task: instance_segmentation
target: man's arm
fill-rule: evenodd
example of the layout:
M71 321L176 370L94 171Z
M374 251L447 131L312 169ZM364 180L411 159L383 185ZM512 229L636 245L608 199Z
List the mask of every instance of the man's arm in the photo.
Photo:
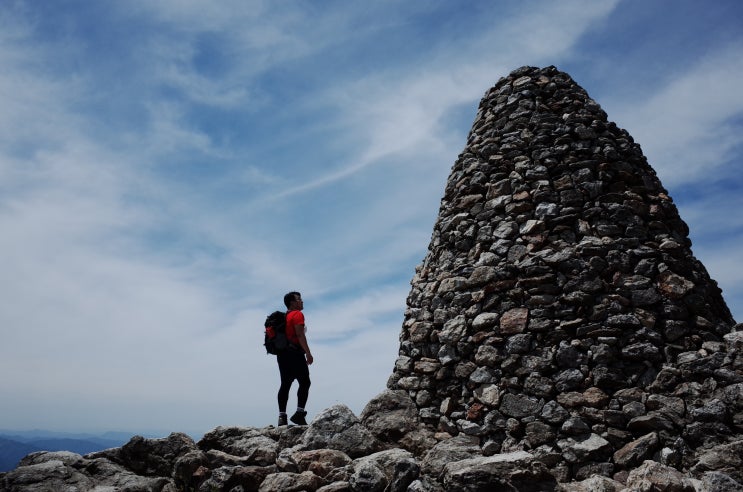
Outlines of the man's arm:
M311 353L306 339L305 332L305 324L295 325L295 332L297 336L300 345L305 352L306 360L308 365L312 364L314 359Z

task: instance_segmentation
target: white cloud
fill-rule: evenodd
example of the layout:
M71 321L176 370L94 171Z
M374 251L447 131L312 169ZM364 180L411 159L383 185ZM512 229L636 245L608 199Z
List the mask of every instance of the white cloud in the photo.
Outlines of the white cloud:
M442 51L420 61L413 70L404 67L368 74L355 82L331 87L321 97L327 104L337 107L342 115L343 127L354 136L348 139L353 142L363 141L354 161L286 190L282 197L323 187L363 171L368 167L391 155L416 155L418 159L405 159L405 164L426 165L433 156L440 156L445 149L442 143L450 140L441 126L441 118L458 105L470 102L475 107L486 90L515 67L527 63L543 63L567 52L586 29L605 18L613 9L617 2L562 2L542 4L530 11L519 12L519 16L507 20L494 18L494 28L471 41L448 46Z
M743 60L740 55L743 49L740 44L732 44L722 48L670 81L669 85L634 102L613 102L607 107L615 121L629 130L667 187L671 188L684 183L694 183L700 179L714 178L721 167L728 163L733 150L740 147L743 142L739 127L730 120L743 114L743 93L739 90L737 81L743 77Z

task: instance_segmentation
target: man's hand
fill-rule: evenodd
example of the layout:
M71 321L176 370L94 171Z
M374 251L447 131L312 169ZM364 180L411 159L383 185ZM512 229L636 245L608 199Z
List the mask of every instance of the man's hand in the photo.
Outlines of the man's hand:
M306 356L306 361L308 365L310 365L312 364L314 359L312 355L312 354L307 353Z

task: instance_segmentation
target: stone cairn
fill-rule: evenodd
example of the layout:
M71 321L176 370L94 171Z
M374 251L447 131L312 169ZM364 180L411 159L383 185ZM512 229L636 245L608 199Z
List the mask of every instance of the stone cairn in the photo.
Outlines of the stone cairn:
M158 440L136 436L124 446L82 456L68 452L37 452L22 459L14 470L0 474L0 492L116 490L166 492L197 491L424 492L483 491L635 492L640 491L721 492L743 489L743 333L736 327L716 285L692 254L686 225L632 138L609 121L598 105L566 74L555 69L523 67L502 79L483 98L465 149L453 166L427 255L413 279L401 335L400 352L386 390L371 400L358 417L342 403L316 414L308 426L218 427L197 442L179 432Z
M650 459L682 469L691 467L699 451L743 437L740 338L724 343L735 324L718 287L691 252L687 226L631 135L607 120L607 114L568 75L553 68L522 67L501 80L483 97L465 148L452 167L427 254L411 283L399 354L388 388L406 391L414 401L422 423L441 434L475 436L486 455L524 449L541 457L562 480L598 474L609 476Z

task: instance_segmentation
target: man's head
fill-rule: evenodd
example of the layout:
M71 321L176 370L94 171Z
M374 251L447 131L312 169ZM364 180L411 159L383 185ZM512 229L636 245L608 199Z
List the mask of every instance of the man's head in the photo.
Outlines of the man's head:
M302 305L302 300L300 292L293 291L288 293L284 297L284 303L287 309L301 309Z

